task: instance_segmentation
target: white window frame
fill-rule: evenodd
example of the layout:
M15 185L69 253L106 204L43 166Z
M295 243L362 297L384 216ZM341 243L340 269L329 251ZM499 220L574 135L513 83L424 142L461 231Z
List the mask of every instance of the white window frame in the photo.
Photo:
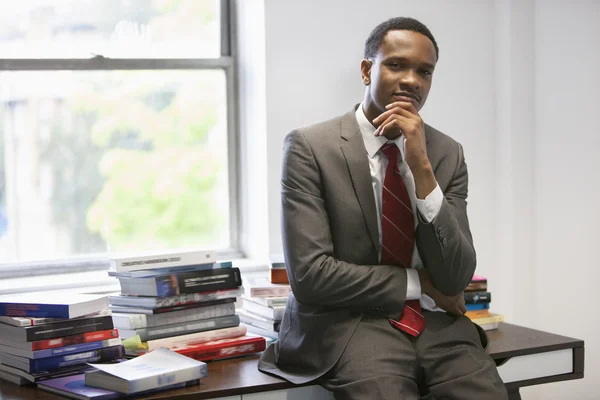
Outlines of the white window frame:
M221 49L219 58L194 58L160 59L153 58L137 59L109 58L99 55L86 59L0 59L0 72L11 71L52 71L67 70L90 71L131 70L209 70L220 69L224 71L226 79L229 194L230 247L216 253L219 259L239 259L245 257L242 251L240 230L241 224L239 181L240 177L240 152L238 107L239 101L235 52L235 26L233 0L220 0L220 11ZM17 280L21 278L62 274L67 278L69 274L88 272L91 278L97 279L97 275L92 272L106 270L110 267L109 253L89 254L65 258L30 262L20 262L0 263L0 280ZM0 294L18 292L19 288L0 288ZM83 279L81 283L73 282L73 286L86 286L92 283Z

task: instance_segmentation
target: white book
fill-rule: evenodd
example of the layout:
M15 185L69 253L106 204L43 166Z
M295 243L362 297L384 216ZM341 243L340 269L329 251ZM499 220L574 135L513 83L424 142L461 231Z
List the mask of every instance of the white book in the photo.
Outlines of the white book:
M121 363L113 364L89 364L100 371L85 372L85 385L130 394L145 391L203 378L207 376L207 367L206 363L198 361L163 348L159 348L149 353Z
M25 378L21 376L4 371L0 370L0 379L7 381L20 386L30 384L32 383Z
M291 292L291 286L288 284L272 284L267 277L262 277L258 278L254 277L244 278L243 288L245 297L281 297L288 296Z
M255 303L261 304L265 306L272 307L286 306L288 300L288 296L280 297L250 297L242 294L241 298L246 299Z
M66 318L38 318L16 317L0 316L0 323L21 327L28 326L34 326L52 323L64 321ZM97 313L85 315L71 319L81 319L96 316L111 315L111 309L106 309Z
M171 337L160 339L150 340L146 342L148 346L148 351L152 351L161 347L170 348L182 347L190 345L203 343L211 341L232 338L246 335L247 331L245 326L240 325L235 327L219 329Z
M128 272L142 270L148 270L160 268L169 268L193 265L199 265L216 262L216 255L215 251L209 250L193 250L185 251L181 251L165 252L132 256L126 256L114 255L110 257L111 261L111 269L117 272Z
M114 327L118 329L125 329L132 330L180 323L189 322L235 314L235 303L221 304L199 308L188 309L152 315L140 314L112 313Z
M242 306L244 309L258 315L277 321L282 321L285 309L285 306L281 306L271 307L256 303L243 297L242 302L243 300Z

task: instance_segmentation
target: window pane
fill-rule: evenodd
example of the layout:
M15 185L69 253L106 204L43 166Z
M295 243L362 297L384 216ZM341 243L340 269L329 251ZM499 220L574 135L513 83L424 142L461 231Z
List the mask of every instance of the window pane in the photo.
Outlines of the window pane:
M0 58L89 58L95 55L117 58L208 58L220 56L220 12L218 0L27 0L23 1L1 1L0 6Z
M9 261L56 258L77 254L103 253L107 251L131 251L199 246L218 249L229 247L229 201L227 159L226 79L223 70L202 70L198 71L108 71L6 72L0 75L0 260Z

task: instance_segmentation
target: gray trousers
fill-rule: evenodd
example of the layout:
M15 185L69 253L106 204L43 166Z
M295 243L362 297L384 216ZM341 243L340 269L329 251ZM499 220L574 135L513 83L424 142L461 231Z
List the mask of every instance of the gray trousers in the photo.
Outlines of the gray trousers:
M333 392L336 400L418 400L423 396L428 399L443 400L507 400L508 396L493 359L484 352L478 331L467 317L454 317L443 313L425 312L426 329L417 339L392 327L387 319L368 315L363 317L340 359L332 369L319 380L320 385Z

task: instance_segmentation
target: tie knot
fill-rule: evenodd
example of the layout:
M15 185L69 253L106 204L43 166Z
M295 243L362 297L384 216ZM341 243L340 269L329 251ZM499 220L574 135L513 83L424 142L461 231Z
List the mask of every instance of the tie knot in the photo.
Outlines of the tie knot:
M384 154L388 159L389 162L395 165L397 164L399 156L399 149L396 144L392 143L386 143L381 149Z

